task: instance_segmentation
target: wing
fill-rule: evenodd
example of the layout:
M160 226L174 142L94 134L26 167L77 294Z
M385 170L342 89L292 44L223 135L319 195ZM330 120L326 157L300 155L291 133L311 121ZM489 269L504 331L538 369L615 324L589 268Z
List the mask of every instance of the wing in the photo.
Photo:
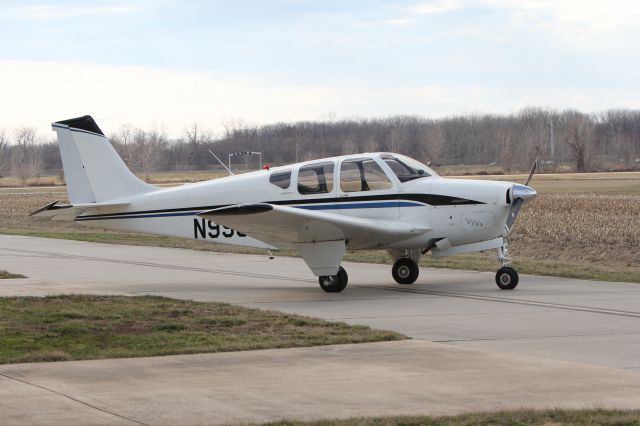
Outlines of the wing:
M108 213L112 210L126 206L130 203L100 203L68 204L58 204L58 200L51 203L31 213L30 216L48 218L54 220L73 220L78 216L84 213L101 212Z
M301 244L335 241L345 241L348 248L374 248L387 243L414 237L431 229L427 227L421 227L397 221L366 219L315 210L309 210L293 207L262 203L230 206L202 212L198 215L251 236L279 248L299 249Z

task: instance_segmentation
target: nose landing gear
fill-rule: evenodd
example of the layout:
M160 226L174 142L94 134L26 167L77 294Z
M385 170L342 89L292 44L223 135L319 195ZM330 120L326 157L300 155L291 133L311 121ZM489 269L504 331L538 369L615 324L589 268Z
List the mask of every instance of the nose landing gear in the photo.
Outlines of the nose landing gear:
M495 281L498 287L503 290L511 290L516 288L519 281L519 277L517 271L513 268L509 266L511 263L511 259L508 255L508 243L506 238L504 238L503 243L498 249L498 259L503 265L496 273Z
M511 267L507 266L501 268L497 271L495 280L498 287L503 290L512 290L518 285L519 279L517 271Z

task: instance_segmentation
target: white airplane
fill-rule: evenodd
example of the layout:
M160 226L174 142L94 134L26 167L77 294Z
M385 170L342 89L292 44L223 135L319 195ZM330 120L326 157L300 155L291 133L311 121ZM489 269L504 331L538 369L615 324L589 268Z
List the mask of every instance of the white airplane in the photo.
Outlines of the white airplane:
M411 158L393 153L368 153L321 159L169 188L160 188L143 182L130 171L92 118L85 116L52 123L59 143L70 204L52 203L31 214L56 220L74 220L79 223L113 229L269 249L296 249L313 273L319 277L320 287L327 292L340 292L346 288L348 281L347 271L340 265L346 250L388 250L395 261L392 268L393 279L400 284L412 284L418 278L420 257L428 252L437 257L496 249L502 266L496 273L496 283L500 289L514 289L518 283L518 274L509 264L507 237L523 204L537 196L536 191L527 186L535 170L536 161L525 185L507 182L447 179L439 177L432 169Z

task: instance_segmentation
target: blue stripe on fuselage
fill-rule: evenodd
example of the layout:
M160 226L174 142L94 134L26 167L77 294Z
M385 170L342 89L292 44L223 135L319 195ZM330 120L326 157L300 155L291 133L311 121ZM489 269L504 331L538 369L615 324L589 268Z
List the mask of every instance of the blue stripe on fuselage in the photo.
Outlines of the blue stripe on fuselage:
M421 206L425 206L422 204L405 201L391 201L389 202L354 203L343 203L319 205L298 205L293 207L309 210L313 210L352 209L384 208L412 207Z

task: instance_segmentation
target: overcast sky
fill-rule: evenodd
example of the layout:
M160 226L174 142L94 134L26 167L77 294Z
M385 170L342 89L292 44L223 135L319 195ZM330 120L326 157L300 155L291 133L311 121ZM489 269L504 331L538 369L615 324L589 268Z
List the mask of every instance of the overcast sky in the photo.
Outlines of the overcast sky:
M432 117L469 113L510 113L526 106L569 108L591 111L623 107L640 109L640 0L528 0L516 1L498 0L368 1L360 0L186 1L162 0L36 1L0 0L0 128L10 129L19 125L36 125L47 138L51 121L87 114L93 115L104 130L114 131L125 122L144 127L164 126L171 136L178 136L193 121L216 131L224 120L241 118L252 124L322 118L333 114L338 118L415 114Z

